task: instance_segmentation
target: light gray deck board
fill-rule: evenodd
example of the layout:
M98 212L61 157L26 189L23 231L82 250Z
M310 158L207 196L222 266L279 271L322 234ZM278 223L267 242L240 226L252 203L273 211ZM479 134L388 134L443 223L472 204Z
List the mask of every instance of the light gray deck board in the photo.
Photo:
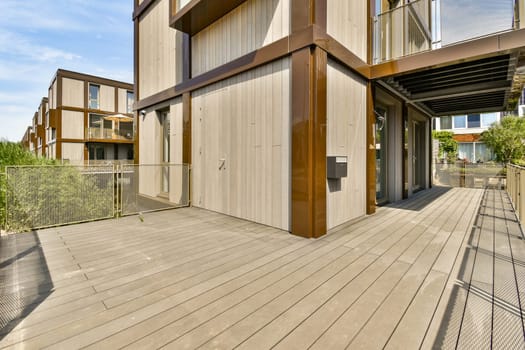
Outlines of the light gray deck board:
M519 315L525 296L525 242L506 193L495 190L437 188L418 193L412 199L377 209L377 214L339 226L319 240L302 239L273 228L195 208L189 208L145 214L143 222L133 217L48 229L0 242L7 252L18 245L22 251L8 255L1 254L0 273L17 277L0 282L0 308L16 315L21 305L28 305L25 315L0 332L0 348L137 348L211 348L280 349L399 348L408 349L440 347L447 348L493 345L497 348L525 346L524 325Z

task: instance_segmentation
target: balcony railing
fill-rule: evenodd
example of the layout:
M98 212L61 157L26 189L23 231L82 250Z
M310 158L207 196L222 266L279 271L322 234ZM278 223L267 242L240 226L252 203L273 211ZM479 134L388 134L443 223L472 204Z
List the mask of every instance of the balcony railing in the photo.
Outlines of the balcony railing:
M520 21L525 15L525 0L503 0L483 2L479 2L468 0L418 0L382 13L374 17L374 64L429 50L438 48L456 43L525 27L525 21Z
M95 128L86 128L86 134L85 138L88 140L117 140L134 141L133 132L127 129L117 129L101 128L97 127Z
M523 167L512 165L508 165L507 170L507 191L512 201L516 215L517 215L522 225L525 224L525 168Z
M374 18L374 63L378 63L416 53L430 49L432 40L430 21L430 9L428 0L419 0L383 13Z

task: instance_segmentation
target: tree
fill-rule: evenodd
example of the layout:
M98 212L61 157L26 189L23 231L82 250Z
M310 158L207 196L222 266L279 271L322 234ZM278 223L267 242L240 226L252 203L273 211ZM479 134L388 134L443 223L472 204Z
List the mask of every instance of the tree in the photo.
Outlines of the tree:
M446 155L449 161L454 161L456 158L458 145L457 141L453 139L453 132L449 131L433 131L432 134L434 139L439 140L439 145L438 156L441 158Z
M524 159L525 153L525 119L515 116L506 116L498 123L494 124L486 131L481 134L481 141L494 150L497 160L505 163L512 162L518 162Z

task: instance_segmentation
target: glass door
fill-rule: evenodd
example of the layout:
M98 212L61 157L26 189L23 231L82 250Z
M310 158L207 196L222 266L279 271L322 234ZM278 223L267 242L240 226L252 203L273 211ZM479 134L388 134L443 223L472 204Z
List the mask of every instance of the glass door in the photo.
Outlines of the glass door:
M170 152L170 120L168 111L163 111L161 114L162 143L161 148L162 170L161 173L161 193L165 195L169 194L169 174Z
M425 164L425 123L418 121L413 121L412 146L413 146L412 163L412 187L413 193L423 188Z
M376 118L375 129L375 139L376 161L376 200L378 204L386 202L388 198L387 197L387 112L385 108L379 107L375 109Z

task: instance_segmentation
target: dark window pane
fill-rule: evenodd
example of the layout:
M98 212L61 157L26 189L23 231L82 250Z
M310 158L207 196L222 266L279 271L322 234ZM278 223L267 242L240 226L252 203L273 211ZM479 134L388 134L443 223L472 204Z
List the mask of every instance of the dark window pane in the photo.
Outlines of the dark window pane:
M451 117L441 117L440 122L440 129L443 130L452 129L452 121Z
M478 128L481 126L480 119L480 114L469 114L467 118L468 120L468 128Z

